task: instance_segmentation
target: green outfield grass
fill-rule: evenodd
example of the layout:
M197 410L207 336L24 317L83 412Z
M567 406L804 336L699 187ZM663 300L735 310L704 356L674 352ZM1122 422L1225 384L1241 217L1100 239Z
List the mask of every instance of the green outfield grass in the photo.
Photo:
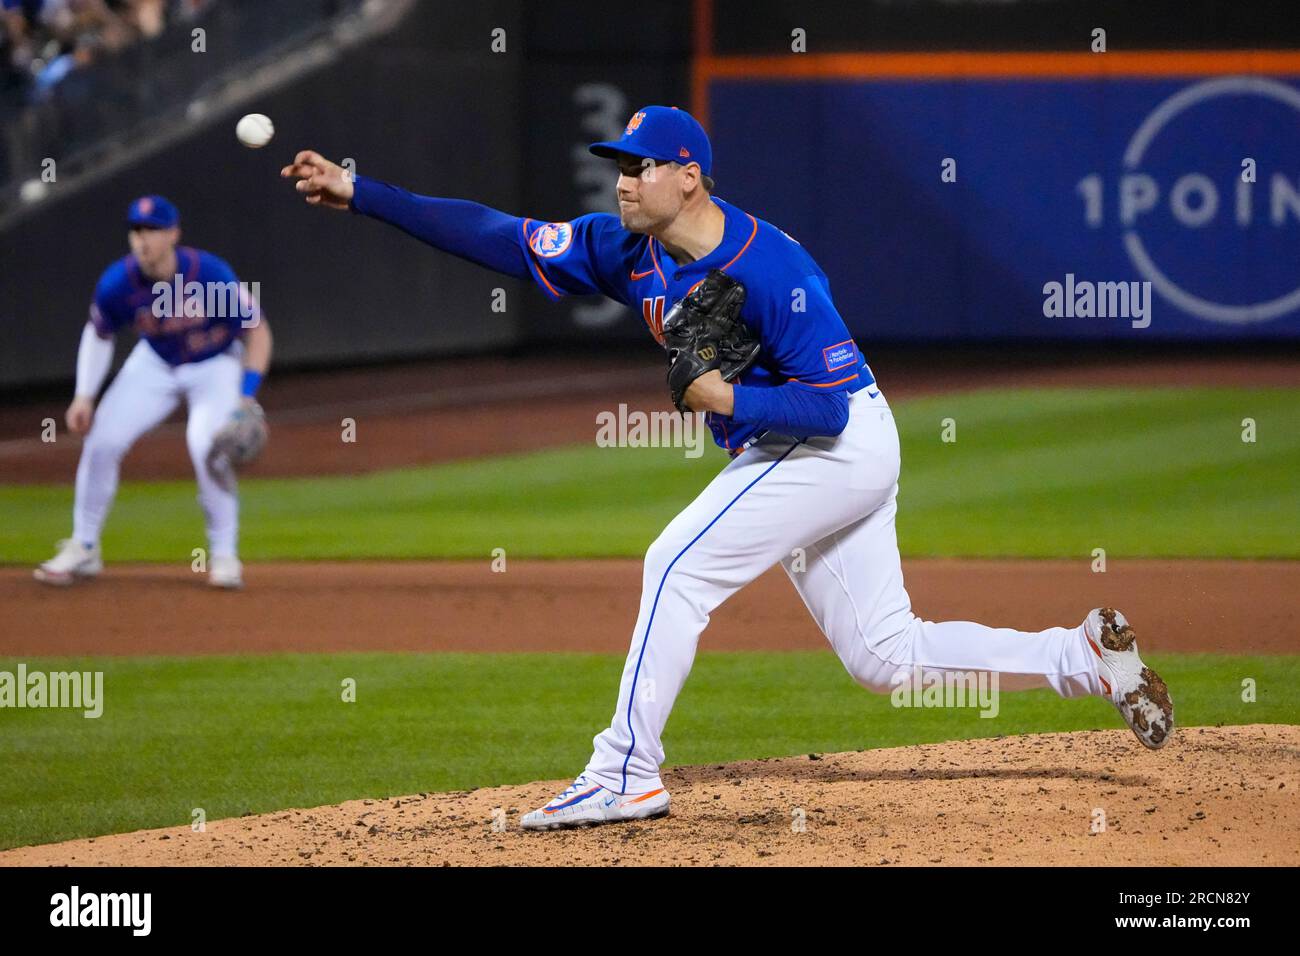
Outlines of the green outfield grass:
M0 709L0 848L158 826L189 824L195 807L210 819L374 797L564 778L577 774L590 754L590 737L609 722L622 656L568 655L381 654L179 658L25 659L29 670L103 670L104 715L94 720L66 710ZM1019 733L1122 727L1111 705L1097 698L1063 701L1047 690L1004 694L996 719L979 718L976 711L894 709L888 698L858 689L831 653L701 653L664 736L671 766L814 752L830 752ZM1150 659L1174 689L1180 724L1300 723L1300 657L1158 655ZM1248 676L1257 681L1257 703L1242 703L1241 682ZM343 679L356 680L356 702L341 702ZM0 670L16 671L18 660L0 659Z
M1300 557L1296 476L1300 473L1300 390L1100 389L991 391L910 400L895 407L904 449L898 530L905 555L1076 557L1103 546L1113 556ZM702 458L688 460L680 449L601 449L592 445L351 477L244 481L241 551L246 559L484 557L500 546L512 557L640 556L658 532L726 462L711 445ZM109 560L186 561L204 539L192 481L126 484L107 526L103 547ZM70 529L71 487L0 486L0 561L30 563L50 556L52 543ZM1254 419L1258 440L1242 442L1244 418ZM952 418L957 441L941 442L942 421ZM365 456L364 427L354 454Z

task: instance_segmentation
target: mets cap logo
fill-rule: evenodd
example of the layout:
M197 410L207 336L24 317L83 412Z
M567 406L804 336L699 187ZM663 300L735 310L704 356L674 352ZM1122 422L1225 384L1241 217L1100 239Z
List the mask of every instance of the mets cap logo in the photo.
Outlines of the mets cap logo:
M533 233L530 239L530 247L535 254L543 258L550 258L558 256L565 252L570 246L573 235L573 229L570 222L552 222L542 226Z
M625 136L630 135L640 126L645 117L645 111L639 111L631 117L624 131Z
M154 203L152 197L147 196L141 198L138 202L137 207L139 215L146 216L151 215L154 210Z

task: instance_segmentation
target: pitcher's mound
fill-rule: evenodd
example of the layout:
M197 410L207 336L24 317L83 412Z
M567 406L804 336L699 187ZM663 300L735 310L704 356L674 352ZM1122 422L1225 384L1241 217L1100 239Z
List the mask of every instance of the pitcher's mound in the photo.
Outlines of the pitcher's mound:
M0 852L0 865L299 865L709 865L713 864L898 865L1056 864L1067 865L1297 865L1300 845L1290 836L1300 831L1300 727L1285 725L1179 729L1166 749L1149 753L1125 730L1020 736L672 769L663 774L673 799L671 816L661 820L612 824L585 830L536 833L519 830L520 815L546 802L569 781L373 800L209 822L201 834L186 826Z

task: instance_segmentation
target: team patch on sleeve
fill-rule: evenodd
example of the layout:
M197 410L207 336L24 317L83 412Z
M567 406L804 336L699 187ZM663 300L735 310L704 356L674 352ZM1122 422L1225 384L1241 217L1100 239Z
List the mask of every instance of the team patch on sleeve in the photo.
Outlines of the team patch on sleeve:
M573 228L571 223L565 222L553 222L542 225L532 233L529 242L530 247L537 256L544 258L551 258L561 255L570 247L573 236Z
M822 349L827 372L831 372L844 367L858 364L859 356L855 342L851 339Z

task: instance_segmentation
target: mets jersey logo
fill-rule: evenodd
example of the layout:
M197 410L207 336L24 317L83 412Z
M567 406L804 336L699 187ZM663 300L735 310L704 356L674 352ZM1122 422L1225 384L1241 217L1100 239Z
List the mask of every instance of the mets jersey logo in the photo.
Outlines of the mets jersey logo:
M665 296L657 296L652 298L646 297L642 299L642 309L643 317L649 329L659 344L664 345L664 340L662 331L665 312Z
M545 224L535 231L530 239L530 247L534 253L543 258L549 258L559 256L569 248L573 235L573 229L571 224L567 222Z
M645 111L639 111L631 117L624 131L625 136L632 134L641 124L645 116Z

